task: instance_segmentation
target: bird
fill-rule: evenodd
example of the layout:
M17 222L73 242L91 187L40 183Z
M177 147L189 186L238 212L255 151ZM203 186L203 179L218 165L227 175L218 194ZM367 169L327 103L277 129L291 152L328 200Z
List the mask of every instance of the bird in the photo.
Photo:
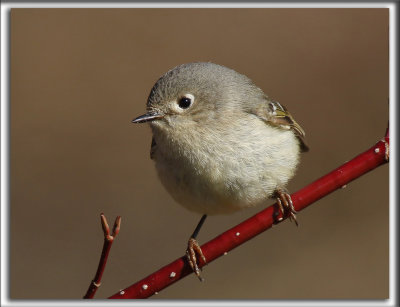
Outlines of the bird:
M189 265L199 280L203 281L198 263L200 259L206 264L206 259L196 238L207 216L232 213L239 210L264 204L271 198L276 198L282 216L277 223L287 217L298 225L294 206L286 187L287 183L294 175L300 159L300 153L310 150L305 140L305 132L285 107L278 102L270 98L249 78L228 67L210 62L194 62L179 65L166 72L154 83L147 100L146 113L133 119L132 123L150 123L152 134L150 157L154 162L160 181L175 201L189 210L201 214L201 218L187 244L186 255Z

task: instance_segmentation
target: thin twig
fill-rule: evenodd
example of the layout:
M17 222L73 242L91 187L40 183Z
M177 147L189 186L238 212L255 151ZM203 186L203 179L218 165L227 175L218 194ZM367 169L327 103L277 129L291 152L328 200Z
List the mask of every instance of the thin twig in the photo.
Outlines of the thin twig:
M102 212L100 216L101 218L101 223L104 234L104 242L102 251L101 255L96 274L94 278L91 282L87 291L83 299L92 299L97 291L101 284L101 280L107 261L110 250L115 237L119 233L121 221L121 216L116 217L114 224L111 236L110 231L106 218Z
M300 211L321 198L338 189L343 187L353 180L383 164L387 163L389 158L389 128L387 128L385 137L369 149L363 153L295 193L291 195L292 200L296 211ZM277 219L281 215L276 203L208 242L201 247L208 263L225 254L229 251L271 227ZM172 284L191 273L193 273L187 261L185 255L143 279L111 296L110 299L124 299L147 298ZM200 262L199 267L205 265Z

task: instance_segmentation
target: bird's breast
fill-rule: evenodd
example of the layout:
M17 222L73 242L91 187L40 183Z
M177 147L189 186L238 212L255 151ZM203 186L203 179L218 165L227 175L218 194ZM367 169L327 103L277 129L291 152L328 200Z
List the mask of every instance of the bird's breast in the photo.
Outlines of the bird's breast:
M168 136L155 131L154 135L157 145L154 157L158 174L161 181L173 198L179 203L190 210L205 214L215 214L232 212L245 207L254 206L266 201L277 187L283 187L293 175L298 162L299 146L297 139L292 132L269 126L263 122L254 118L227 124L202 126Z

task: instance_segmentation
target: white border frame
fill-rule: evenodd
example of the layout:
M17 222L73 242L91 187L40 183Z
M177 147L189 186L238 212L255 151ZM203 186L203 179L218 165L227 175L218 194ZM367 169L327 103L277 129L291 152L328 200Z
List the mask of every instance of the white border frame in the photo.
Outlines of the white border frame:
M396 205L397 201L395 190L396 184L395 171L397 167L397 160L395 155L397 147L396 136L397 129L396 117L397 111L396 102L398 101L396 83L397 79L397 30L398 26L397 19L397 7L395 2L388 2L353 2L349 3L333 2L319 3L307 2L303 3L293 2L283 2L219 3L203 3L199 2L187 3L172 2L168 3L159 2L149 3L139 2L135 3L123 2L114 3L76 2L51 3L41 2L36 3L10 2L1 3L1 306L87 306L91 305L102 306L121 306L125 305L146 306L243 306L356 306L396 306L398 299L396 290L397 282L397 227L396 223L397 211ZM390 230L389 244L390 248L389 261L389 300L333 300L291 301L277 300L265 301L245 300L214 301L210 300L196 301L173 300L153 301L129 300L120 301L80 300L9 300L9 293L9 217L10 213L9 176L10 123L9 119L10 109L10 68L9 55L10 39L9 33L10 29L9 12L11 8L145 8L151 8L256 8L389 8L390 30L389 66L390 82L390 145L390 214L389 218Z

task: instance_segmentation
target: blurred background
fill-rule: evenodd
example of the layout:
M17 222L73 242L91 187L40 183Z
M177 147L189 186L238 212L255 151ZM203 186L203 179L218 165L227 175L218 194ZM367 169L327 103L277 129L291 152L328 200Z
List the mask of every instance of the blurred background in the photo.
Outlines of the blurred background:
M388 47L389 9L11 9L11 179L10 286L12 299L79 299L84 295L97 267L103 241L99 215L103 211L111 224L117 215L122 215L121 232L114 243L97 298L106 298L183 255L188 239L200 217L177 205L160 184L149 156L151 134L148 125L131 125L132 118L144 113L147 96L157 78L178 64L195 61L210 61L227 66L249 77L271 97L286 106L305 130L311 151L303 155L298 172L287 188L294 192L367 149L383 137L388 121L389 108ZM161 292L151 299L383 299L389 296L388 281L389 271L388 216L389 166L384 165L319 201L298 214L299 228L287 221L262 234L205 267L203 271L204 284L192 274ZM202 244L264 208L258 207L227 216L208 217L198 239Z

